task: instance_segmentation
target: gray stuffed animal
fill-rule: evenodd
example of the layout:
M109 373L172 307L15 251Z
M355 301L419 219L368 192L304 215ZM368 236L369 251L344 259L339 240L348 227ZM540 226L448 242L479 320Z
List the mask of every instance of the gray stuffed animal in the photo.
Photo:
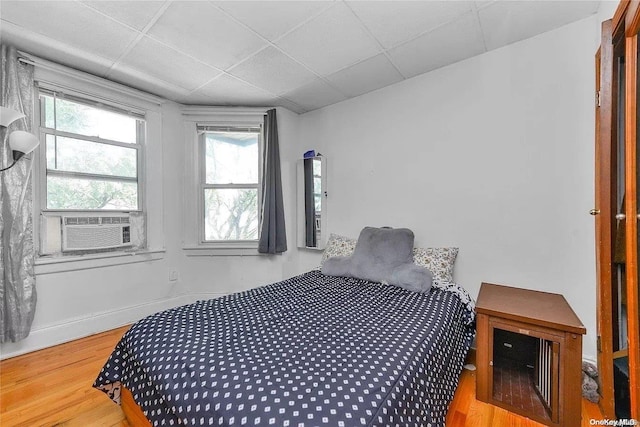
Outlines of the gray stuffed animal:
M584 361L582 363L582 396L588 400L594 403L598 403L599 399L598 386L598 376L597 367L591 363Z

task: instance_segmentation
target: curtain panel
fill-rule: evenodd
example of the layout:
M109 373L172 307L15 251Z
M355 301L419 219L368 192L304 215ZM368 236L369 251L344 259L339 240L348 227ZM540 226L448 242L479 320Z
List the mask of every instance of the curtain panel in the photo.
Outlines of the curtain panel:
M0 173L0 236L2 243L0 250L1 263L0 268L0 342L15 342L23 339L29 335L35 311L37 297L35 288L32 207L31 160L23 158L11 168ZM33 116L34 96L33 66L19 62L15 47L1 45L1 74L0 101L1 105L24 113L27 117L15 121L6 128L1 129L2 146L0 152L0 169L9 166L13 160L8 137L12 131L19 130L31 132L31 121Z
M276 109L267 110L264 126L265 143L264 148L264 161L262 187L262 210L260 230L261 230L258 248L258 252L262 253L275 254L285 252L287 247L282 189L278 134L277 128Z

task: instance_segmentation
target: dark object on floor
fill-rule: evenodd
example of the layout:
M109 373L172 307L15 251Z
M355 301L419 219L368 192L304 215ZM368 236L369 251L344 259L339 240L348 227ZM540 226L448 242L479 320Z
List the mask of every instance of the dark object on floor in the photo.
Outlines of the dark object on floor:
M631 417L630 405L629 372L628 357L622 357L614 359L614 387L615 409L616 417L620 419L627 419Z
M599 403L598 382L598 374L596 366L588 362L582 361L582 396L588 400L594 403Z

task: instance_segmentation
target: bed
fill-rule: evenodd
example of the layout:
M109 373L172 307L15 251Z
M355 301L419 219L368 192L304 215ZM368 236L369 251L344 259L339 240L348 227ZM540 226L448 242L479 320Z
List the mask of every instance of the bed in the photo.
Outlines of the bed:
M448 406L454 394L465 357L474 335L473 301L463 288L451 283L435 283L427 293L412 292L396 286L348 277L328 276L314 270L281 282L211 300L203 301L154 314L134 324L117 345L93 385L119 404L121 394L132 397L151 425L290 426L443 426Z

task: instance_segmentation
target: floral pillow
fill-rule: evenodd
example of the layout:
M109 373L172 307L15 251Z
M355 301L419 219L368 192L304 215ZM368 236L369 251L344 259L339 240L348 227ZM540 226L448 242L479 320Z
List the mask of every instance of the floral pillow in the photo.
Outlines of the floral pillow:
M453 271L454 265L459 249L454 247L444 247L442 248L413 248L414 263L420 266L425 267L433 274L433 280L443 283L453 283ZM331 233L322 257L321 267L328 258L338 256L352 256L357 242L357 239Z
M454 265L459 249L455 247L443 247L441 248L414 248L413 253L414 259L414 263L420 266L425 267L432 272L435 281L450 283L453 283L453 271Z
M327 259L331 257L342 256L349 256L353 254L357 241L357 239L350 238L337 234L331 233L328 240L327 244L324 250L321 262L321 267Z

